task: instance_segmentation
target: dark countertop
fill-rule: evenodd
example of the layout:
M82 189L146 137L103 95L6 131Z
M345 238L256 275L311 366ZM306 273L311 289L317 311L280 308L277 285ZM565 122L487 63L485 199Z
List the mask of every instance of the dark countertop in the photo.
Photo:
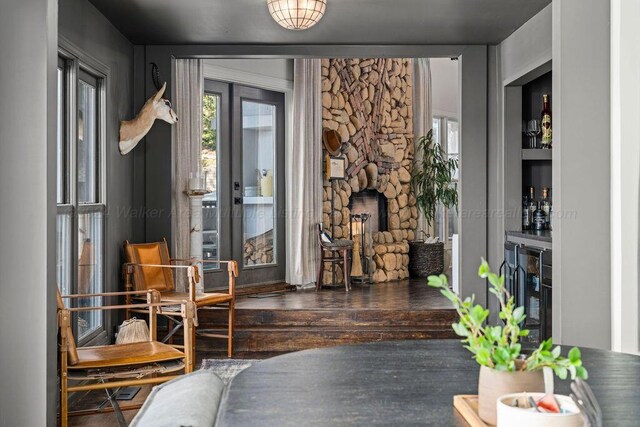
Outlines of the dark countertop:
M507 231L506 234L508 238L510 236L522 239L537 241L545 242L550 244L552 241L552 231L550 230L537 231L531 230L524 231Z
M381 342L302 351L288 354L259 362L242 372L232 381L221 405L217 426L295 426L408 425L465 426L463 419L453 407L453 396L457 394L476 394L479 367L457 340L412 341ZM635 426L640 415L640 357L600 350L582 349L583 362L590 375L589 382L603 410L604 425ZM556 379L556 393L569 395L569 382ZM569 348L563 347L563 354L567 354Z

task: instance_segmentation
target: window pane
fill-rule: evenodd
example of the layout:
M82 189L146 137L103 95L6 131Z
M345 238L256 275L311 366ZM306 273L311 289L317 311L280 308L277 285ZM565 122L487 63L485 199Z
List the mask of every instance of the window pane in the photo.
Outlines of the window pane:
M454 154L447 157L450 159L454 159L458 161L458 167L457 167L452 175L452 179L453 181L457 181L459 178L459 171L460 167L459 160L459 154Z
M446 225L445 218L445 210L442 204L438 204L435 211L434 224L434 228L436 236L440 239L441 243L446 241L445 236L446 231L445 229Z
M447 138L448 148L447 153L452 154L459 153L458 134L458 122L454 120L447 120Z
M77 195L79 203L91 203L98 202L97 193L97 159L97 92L95 87L84 81L80 80L78 87L78 119L77 170Z
M64 138L64 123L63 119L64 115L64 72L62 68L58 68L57 71L57 148L56 146L57 154L57 177L56 181L57 185L57 204L65 203L65 189L64 185L65 181L64 177L66 172L66 166L64 161L65 157Z
M104 256L103 252L104 214L99 211L78 214L78 293L83 294L104 292L103 276ZM78 336L80 340L103 325L102 312L98 311L79 312L78 319ZM78 299L79 306L95 306L101 304L101 298Z
M242 136L244 199L243 197L243 216L244 265L254 265L271 264L277 261L274 253L274 242L276 230L274 230L274 214L276 210L274 192L276 133L276 107L272 105L249 101L242 101L242 124L243 132Z
M458 217L457 210L455 207L451 207L453 208L448 209L448 226L449 230L448 237L451 238L454 234L458 234Z
M204 179L206 189L211 191L203 197L203 259L219 261L219 223L217 189L218 177L217 159L218 135L220 120L219 114L220 96L213 94L205 94L203 102L203 131L201 155L202 167L202 175ZM206 263L202 266L205 270L218 268L218 264Z
M70 210L69 212L60 212L57 214L56 229L56 276L57 284L62 294L65 295L73 293L71 287L72 234L72 214Z
M433 126L432 130L433 130L432 134L433 140L436 143L440 143L440 126L441 120L438 118L434 118L433 121Z

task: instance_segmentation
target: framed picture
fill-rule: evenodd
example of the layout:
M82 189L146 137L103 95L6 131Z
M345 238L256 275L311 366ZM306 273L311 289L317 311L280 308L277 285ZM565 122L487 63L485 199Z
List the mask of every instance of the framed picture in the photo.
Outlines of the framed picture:
M346 165L344 157L328 156L327 155L326 176L328 180L345 180L345 165Z

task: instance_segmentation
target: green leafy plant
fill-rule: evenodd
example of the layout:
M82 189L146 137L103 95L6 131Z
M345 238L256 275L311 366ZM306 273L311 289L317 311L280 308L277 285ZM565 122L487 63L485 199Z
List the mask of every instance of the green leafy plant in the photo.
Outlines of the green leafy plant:
M516 307L514 300L504 285L504 276L499 276L491 271L487 262L483 259L478 272L479 277L487 280L490 286L489 291L497 297L500 307L499 318L503 321L502 325L492 326L485 324L490 312L479 304L475 304L475 296L463 300L449 288L446 276L442 275L428 277L428 285L439 289L444 296L452 302L460 317L460 321L451 325L456 334L461 337L464 347L470 351L478 364L500 371L532 371L548 367L552 369L559 378L566 379L569 374L572 379L578 378L586 379L588 375L587 370L582 365L580 350L575 347L570 350L567 357L563 357L559 346L553 347L552 339L545 340L525 359L521 354L520 338L528 335L529 331L520 327L526 317L523 307Z
M451 183L453 175L458 167L458 161L454 159L447 159L439 143L433 142L433 131L429 130L426 136L422 136L417 142L417 157L421 160L414 166L411 180L412 188L416 198L418 208L423 212L429 225L433 222L437 205L439 202L447 208L457 207L458 201L458 194L456 186Z

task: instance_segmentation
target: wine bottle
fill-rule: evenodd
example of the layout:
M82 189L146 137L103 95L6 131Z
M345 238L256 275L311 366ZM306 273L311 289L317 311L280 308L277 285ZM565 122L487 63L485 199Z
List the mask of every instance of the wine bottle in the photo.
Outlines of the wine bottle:
M545 214L545 228L550 230L551 202L549 195L549 188L543 186L542 191L542 198L540 202L541 208Z
M530 229L535 229L533 220L534 218L534 213L537 209L537 203L535 197L535 187L530 185L529 190L529 195L527 208L529 219Z
M551 117L551 113L549 105L549 95L544 93L543 98L543 109L541 115L541 122L542 134L541 147L544 149L548 149L552 148L552 132Z
M543 231L546 227L546 216L544 212L541 207L541 203L537 202L536 205L536 209L533 213L532 222L532 228L536 231Z
M528 197L527 195L523 195L522 206L522 229L523 231L530 230L530 220L528 206Z

